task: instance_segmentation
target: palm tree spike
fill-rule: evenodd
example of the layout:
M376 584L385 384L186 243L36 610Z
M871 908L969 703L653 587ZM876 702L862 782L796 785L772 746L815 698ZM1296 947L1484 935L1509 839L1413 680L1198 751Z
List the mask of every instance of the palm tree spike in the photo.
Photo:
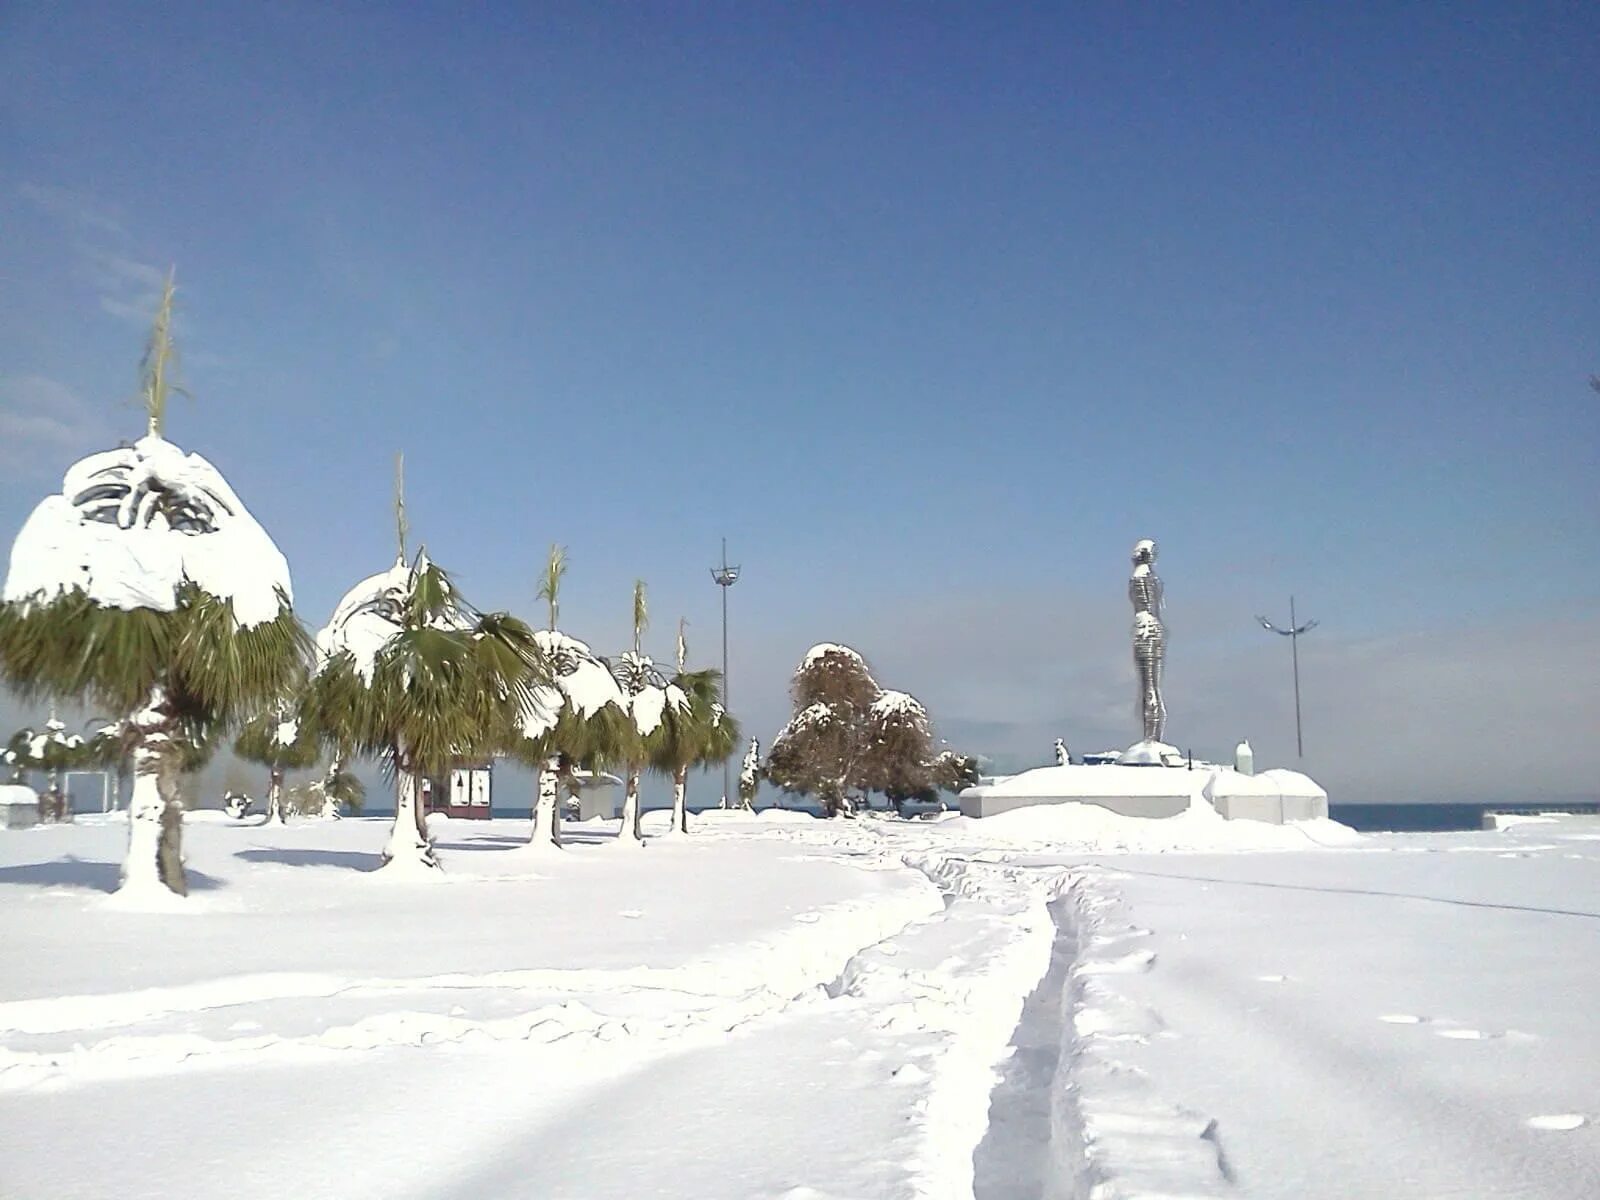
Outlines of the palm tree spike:
M680 675L684 672L687 658L686 629L688 624L687 619L680 617L676 646L676 658L677 670Z
M538 598L547 601L549 610L549 629L554 632L557 628L559 608L559 588L567 570L566 549L558 544L552 542L547 562L545 576L538 589Z
M158 438L162 436L168 395L172 387L171 379L176 367L176 352L172 337L172 322L175 292L175 267L169 270L142 363L142 396L147 415L147 435Z
M405 509L404 486L404 452L398 452L395 458L395 479L394 483L397 539L398 545L398 561L403 562L407 561L407 541L409 530Z
M642 580L636 580L634 591L633 605L634 653L642 654L642 638L648 627L649 621L646 597L646 583Z

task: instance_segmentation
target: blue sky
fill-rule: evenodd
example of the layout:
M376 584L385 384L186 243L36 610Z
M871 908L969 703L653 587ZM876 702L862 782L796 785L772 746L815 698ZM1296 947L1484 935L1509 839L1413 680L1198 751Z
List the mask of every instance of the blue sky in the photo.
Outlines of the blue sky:
M1351 794L1443 797L1469 786L1558 794L1594 790L1592 762L1441 782L1435 767L1501 741L1547 759L1600 724L1588 651L1600 644L1600 399L1585 382L1600 366L1600 12L1587 5L1322 6L548 5L486 15L448 6L65 5L0 14L0 536L8 537L72 458L140 428L131 399L154 278L178 265L188 400L174 405L169 435L218 462L290 558L305 619L320 625L345 587L392 556L389 486L394 451L406 451L413 529L480 605L530 611L537 564L553 539L573 557L564 623L605 650L623 645L632 579L650 581L662 657L681 613L700 659L717 655L717 594L706 573L724 534L747 575L733 592L736 706L764 741L783 718L785 674L812 640L853 640L890 684L919 690L950 738L1013 764L1043 758L1058 731L1076 745L1134 740L1125 577L1132 541L1156 536L1169 595L1171 732L1211 752L1250 732L1265 760L1293 754L1285 656L1249 619L1296 596L1323 624L1305 648L1316 771Z

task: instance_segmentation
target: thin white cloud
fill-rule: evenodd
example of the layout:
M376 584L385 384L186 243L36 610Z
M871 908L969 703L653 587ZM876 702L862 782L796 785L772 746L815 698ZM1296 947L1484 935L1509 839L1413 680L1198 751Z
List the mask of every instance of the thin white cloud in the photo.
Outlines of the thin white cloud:
M126 234L122 222L113 209L87 194L56 186L24 182L17 189L18 195L43 212L81 230L119 236Z
M75 261L75 270L93 289L99 310L121 321L144 328L149 325L155 313L167 272L162 267L134 258L126 249L130 240L124 224L113 208L88 194L57 186L26 182L16 189L23 199L58 222L69 235Z
M155 315L167 274L159 267L118 254L79 246L80 261L98 296L100 308L109 315L141 327L148 327Z
M64 384L42 375L0 377L0 467L15 475L50 476L59 474L65 466L104 438L106 421Z

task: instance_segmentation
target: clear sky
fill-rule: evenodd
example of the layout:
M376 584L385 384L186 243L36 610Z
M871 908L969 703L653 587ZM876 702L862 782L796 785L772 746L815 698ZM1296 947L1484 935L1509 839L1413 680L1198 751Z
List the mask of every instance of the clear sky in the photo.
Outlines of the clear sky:
M131 399L155 281L177 264L188 401L174 403L169 436L216 461L289 556L305 620L319 626L349 583L392 559L391 456L406 451L413 530L480 606L534 611L535 574L552 539L571 549L563 624L604 651L622 648L634 578L650 582L659 658L681 613L697 660L720 655L714 563L722 535L747 574L733 591L733 705L765 743L785 715L786 675L811 641L851 640L891 685L918 691L951 741L1013 767L1047 759L1053 736L1086 750L1136 739L1125 583L1132 541L1157 537L1169 601L1168 736L1210 754L1248 733L1265 763L1294 758L1287 649L1251 623L1258 610L1286 619L1288 595L1323 624L1303 645L1309 764L1339 800L1594 793L1600 647L1600 397L1586 383L1600 355L1600 5L1161 5L591 4L565 6L9 5L0 14L0 542L76 456L141 431Z

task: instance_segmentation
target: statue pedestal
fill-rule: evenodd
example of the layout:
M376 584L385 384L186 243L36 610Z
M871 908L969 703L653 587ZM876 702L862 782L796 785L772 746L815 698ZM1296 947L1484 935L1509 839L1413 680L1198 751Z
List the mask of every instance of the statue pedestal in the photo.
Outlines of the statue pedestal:
M1296 771L1270 770L1249 777L1229 768L1197 762L1190 770L1186 766L1128 765L1082 765L1042 767L965 790L959 795L962 815L980 818L1035 805L1090 803L1127 817L1161 819L1184 813L1196 801L1213 807L1223 818L1255 820L1276 824L1327 817L1327 794L1312 780Z
M1118 760L1118 765L1129 766L1163 766L1168 767L1187 766L1187 759L1184 753L1176 747L1162 742L1145 740L1134 744L1124 751Z

